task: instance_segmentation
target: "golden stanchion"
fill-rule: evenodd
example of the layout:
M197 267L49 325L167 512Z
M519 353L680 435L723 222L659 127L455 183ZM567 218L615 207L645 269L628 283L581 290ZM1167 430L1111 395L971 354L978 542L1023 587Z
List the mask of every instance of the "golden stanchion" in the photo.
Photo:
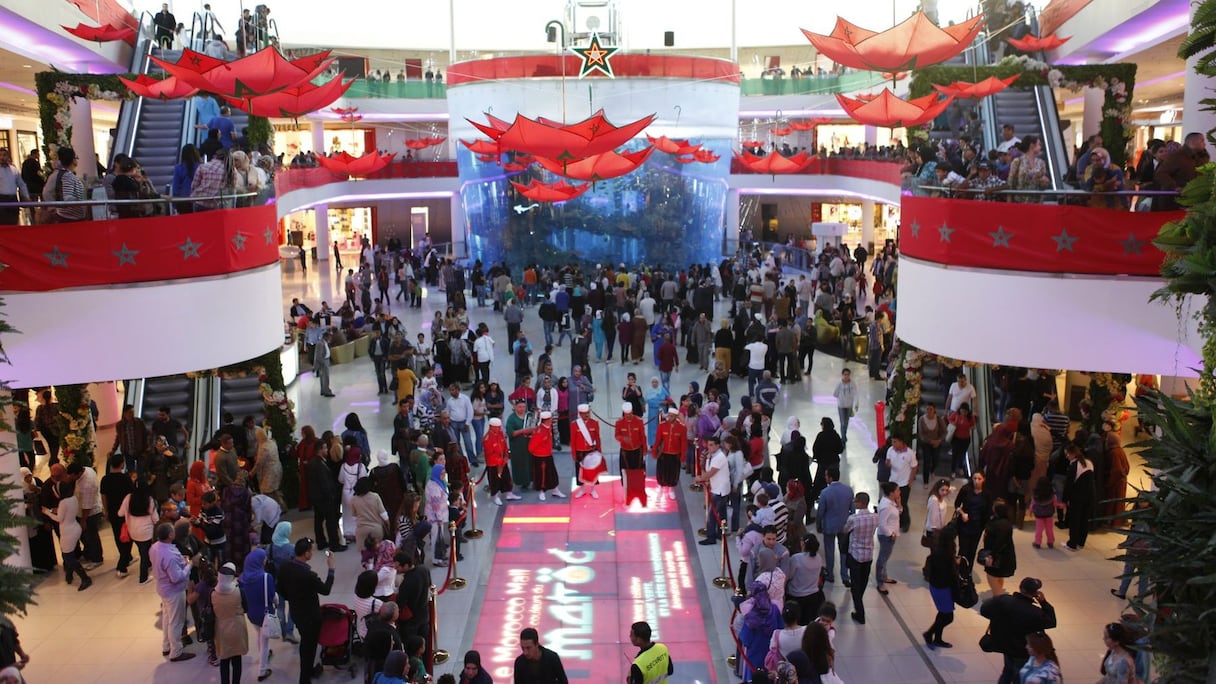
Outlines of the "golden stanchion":
M463 578L459 577L457 573L459 552L457 550L457 521L449 522L450 534L449 562L451 563L450 576L446 584L446 589L457 590L463 589L467 585L467 581Z
M704 501L706 515L707 517L710 506L710 491L707 489L703 489L705 494ZM697 530L697 535L703 538L707 536L708 532L707 528L704 527Z
M432 671L434 670L433 665L446 663L449 659L450 655L448 651L437 647L438 639L437 629L436 590L433 585L429 587L429 606L431 629L432 659Z
M476 519L476 505L474 499L475 491L472 482L467 486L468 498L468 505L470 513L470 528L464 532L465 539L479 539L484 535L484 531L477 528Z
M722 553L721 560L721 574L712 580L713 585L720 589L728 590L733 589L734 580L729 567L728 530L727 521L723 520L720 523L720 529Z
M694 456L693 460L694 470L694 482L688 486L691 491L701 491L705 487L698 481L701 474L701 469L699 449L694 446Z
M726 657L726 662L732 669L736 667L737 663L737 657L734 653Z

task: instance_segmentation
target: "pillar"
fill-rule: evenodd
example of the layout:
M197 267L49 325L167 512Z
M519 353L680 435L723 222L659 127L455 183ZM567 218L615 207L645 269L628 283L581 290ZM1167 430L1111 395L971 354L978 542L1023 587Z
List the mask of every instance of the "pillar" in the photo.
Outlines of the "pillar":
M317 248L317 261L326 262L332 257L332 247L330 237L328 217L328 205L322 204L314 207L314 224Z
M741 197L738 189L729 189L727 195L724 220L725 226L723 249L723 255L733 255L738 251L741 226L740 221Z
M0 502L0 505L9 505L14 513L24 515L25 509L18 459L15 452L0 459L0 477L17 487L8 493L9 501ZM4 559L4 563L12 567L31 569L32 563L29 551L27 526L22 525L5 531L13 536L15 541L12 547L12 552ZM0 431L0 443L15 444L16 435L9 431ZM4 407L6 423L13 426L16 417L11 404ZM11 399L11 393L3 389L5 397Z
M1204 133L1216 127L1216 113L1206 110L1205 106L1201 101L1210 96L1210 80L1195 73L1196 56L1187 60L1184 84L1182 126L1184 136L1192 132ZM1193 22L1196 4L1191 4L1190 9Z
M876 206L874 201L870 200L863 200L861 203L861 240L862 244L871 255L875 253L874 243L875 239L875 216Z
M86 98L80 97L71 101L70 110L70 121L72 128L70 143L79 160L78 172L87 188L90 180L97 178L97 158L94 144L93 131L93 120L90 101Z
M96 427L115 425L121 418L122 399L120 396L116 382L105 382L101 383L89 383L88 388L89 396L96 404L98 408L98 417L96 421Z
M865 144L877 146L877 127L868 125L864 127L864 142Z
M467 243L467 229L462 196L460 192L453 192L450 197L450 238L452 246L452 255L454 259L471 258Z
M323 121L312 121L310 124L310 129L312 140L312 151L316 154L320 155L325 153L326 147L324 125Z
M1087 139L1091 136L1100 132L1101 123L1103 116L1103 108L1105 100L1105 94L1103 90L1098 88L1085 88L1083 94L1083 106L1084 104L1082 123L1082 140ZM1104 141L1104 144L1109 144L1109 141Z

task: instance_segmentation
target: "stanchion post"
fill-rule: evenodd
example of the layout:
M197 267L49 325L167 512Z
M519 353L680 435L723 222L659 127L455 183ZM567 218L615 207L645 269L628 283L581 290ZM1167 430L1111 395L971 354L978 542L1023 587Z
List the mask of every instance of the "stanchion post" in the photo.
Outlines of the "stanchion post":
M458 576L458 560L459 554L457 550L457 521L449 522L450 538L449 561L451 566L450 571L451 576L446 583L446 589L457 590L463 589L467 584L467 580Z
M700 491L704 488L699 479L701 474L700 457L700 446L695 444L694 445L693 470L694 480L692 484L690 484L689 489L693 491Z
M711 505L710 500L710 490L707 488L702 488L705 495L704 498L705 515L708 516ZM697 530L698 536L705 538L708 533L707 527L702 527ZM708 525L708 520L705 524Z
M484 535L484 531L477 528L476 517L476 505L474 500L475 490L473 483L469 482L467 489L467 504L469 508L470 522L471 527L463 533L466 539L479 539Z
M734 588L734 579L729 566L730 566L728 542L728 523L724 520L720 520L720 534L722 554L721 555L721 566L720 575L713 579L714 586L721 589L730 590Z
M431 662L431 670L433 673L435 664L443 664L447 662L450 656L449 652L444 649L438 648L437 617L436 599L437 593L433 584L429 588L429 606L431 629Z

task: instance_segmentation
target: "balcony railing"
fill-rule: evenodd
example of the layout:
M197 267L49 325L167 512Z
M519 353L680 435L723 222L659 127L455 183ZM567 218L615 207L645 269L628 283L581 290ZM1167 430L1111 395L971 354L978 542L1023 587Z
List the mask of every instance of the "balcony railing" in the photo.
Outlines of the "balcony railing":
M453 178L459 176L456 161L439 161L435 162L417 161L408 162L394 162L382 170L363 178L372 179L413 178ZM276 192L280 195L299 189L315 187L348 180L347 176L333 173L325 168L293 168L280 171L275 175Z
M795 175L835 175L874 180L899 185L901 181L900 170L902 166L900 162L888 160L847 159L839 158L822 158L816 157L808 167ZM731 174L768 175L750 169L734 157L731 161Z
M354 82L344 96L349 99L354 98L430 99L446 99L446 86L443 82L409 80L388 82L360 79Z
M746 96L770 96L850 93L871 88L880 87L884 82L881 74L870 72L849 72L839 75L826 75L792 78L748 78L741 81L741 95Z

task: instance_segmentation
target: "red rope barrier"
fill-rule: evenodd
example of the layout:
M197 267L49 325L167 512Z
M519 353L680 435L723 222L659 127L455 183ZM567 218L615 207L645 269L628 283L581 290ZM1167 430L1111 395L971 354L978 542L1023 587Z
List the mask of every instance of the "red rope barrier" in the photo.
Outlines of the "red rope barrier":
M747 657L746 650L743 646L734 628L734 620L741 612L739 606L736 606L730 620L730 633L736 646L738 656L742 659L742 663L746 666L747 669L753 672L758 669Z

